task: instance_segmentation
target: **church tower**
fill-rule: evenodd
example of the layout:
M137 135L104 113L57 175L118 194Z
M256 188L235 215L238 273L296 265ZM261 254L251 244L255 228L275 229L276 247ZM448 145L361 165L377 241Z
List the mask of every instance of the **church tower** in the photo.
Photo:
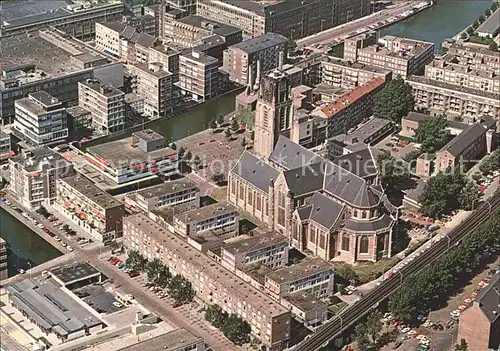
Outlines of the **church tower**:
M273 150L279 134L291 128L293 113L293 102L291 94L291 83L289 79L282 71L283 59L283 53L281 53L279 67L274 71L262 79L258 96L255 114L255 129L254 150L257 155L267 158Z

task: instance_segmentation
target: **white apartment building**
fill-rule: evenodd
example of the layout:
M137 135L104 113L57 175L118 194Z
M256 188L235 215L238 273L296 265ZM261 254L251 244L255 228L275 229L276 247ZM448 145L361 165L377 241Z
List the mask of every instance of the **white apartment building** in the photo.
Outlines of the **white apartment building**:
M172 207L181 205L185 208L190 208L194 209L200 207L200 190L194 182L186 179L179 179L143 189L135 193L135 199L138 207L147 212L162 206L168 206Z
M52 204L56 198L56 179L73 174L73 165L59 154L49 148L43 147L38 148L23 152L9 160L10 182L10 190L19 202L28 208L35 209L43 205Z
M144 112L145 116L156 118L169 116L173 110L173 97L172 93L173 87L173 74L167 71L166 68L162 63L154 62L147 65L143 64L134 66L134 70L136 77L136 84L134 88L135 93L144 99Z
M220 86L219 62L217 59L200 52L194 51L181 55L179 61L179 80L178 85L184 95L190 95L196 101L204 101L217 96Z
M283 268L288 262L288 255L289 247L288 242L285 237L275 232L267 233L251 237L226 244L221 249L221 264L226 268L233 272L238 268L247 264L254 264L258 263L266 266L272 269L276 269Z
M14 129L18 131L26 142L38 146L64 140L68 137L68 130L66 110L58 99L43 91L28 94L28 98L23 98L15 101L15 112Z
M117 132L125 129L125 121L126 117L125 106L125 93L111 85L102 84L99 80L88 79L83 82L78 82L78 88L79 106L92 113L92 127L98 131L105 134Z

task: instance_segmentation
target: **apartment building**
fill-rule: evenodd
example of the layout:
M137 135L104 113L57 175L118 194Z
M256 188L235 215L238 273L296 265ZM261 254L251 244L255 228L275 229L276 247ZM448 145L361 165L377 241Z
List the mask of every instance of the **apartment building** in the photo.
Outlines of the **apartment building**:
M324 297L329 297L333 295L334 291L334 268L330 263L318 258L307 258L302 261L291 266L276 270L266 275L264 288L270 296L279 301L285 296L300 291L308 294L317 298Z
M217 96L221 87L221 76L219 72L219 63L217 59L198 51L192 51L187 53L180 55L179 64L179 81L176 85L181 89L181 93L188 96L191 96L193 100L201 102L208 100Z
M344 59L391 70L395 76L398 75L405 79L413 74L423 73L425 65L432 61L434 54L434 44L429 42L420 41L392 36L385 36L381 38L375 43L373 43L376 38L376 33L369 33L346 39L344 49Z
M13 155L14 154L12 150L11 137L10 133L6 133L2 130L0 130L0 161L1 161Z
M149 48L149 62L153 63L155 62L161 64L163 68L162 69L172 74L172 82L176 83L179 79L179 61L180 51L172 48L158 41Z
M496 69L500 69L500 58L497 52L488 49L483 47L466 46L458 43L453 43L451 46L447 47L447 54L456 56L462 58L466 58L469 64L475 64L480 66L484 65L491 68Z
M137 65L133 68L135 84L133 88L135 93L144 99L144 112L145 116L156 118L169 116L173 111L173 81L174 75L166 70L169 68L161 63L153 62L153 63Z
M325 57L325 59L321 61L321 80L323 84L335 87L349 89L353 89L359 86L364 85L376 78L381 78L385 81L392 79L392 71L388 69L382 68L361 63L348 61L331 57Z
M334 102L329 104L318 113L319 116L328 119L327 133L330 137L347 132L352 128L356 126L364 120L371 116L375 96L383 87L385 82L382 78L377 77L366 84L355 88L348 93L343 95Z
M254 78L257 83L264 74L278 67L279 63L279 57L281 52L286 57L288 39L282 35L274 33L267 33L234 45L230 46L224 56L224 61L223 66L225 71L229 72L229 79L242 85L249 85L249 74L251 79Z
M210 36L217 35L223 39L228 46L233 45L242 41L242 31L240 28L221 23L211 20L209 20L197 15L191 15L182 18L165 21L164 28L164 36L170 38L174 44L177 44L187 48L193 47L197 45L199 41Z
M135 193L135 200L139 208L147 212L151 211L159 207L164 206L174 207L181 205L183 209L195 209L200 207L200 190L194 182L186 179L179 179L143 189Z
M366 144L374 145L384 137L393 131L393 125L392 121L385 119L375 118L371 118L367 123L361 126L353 132L346 135L344 139L344 142L349 145L352 145L360 142Z
M441 115L445 114L450 118L461 116L473 120L477 120L478 116L489 116L495 119L500 128L500 93L483 92L473 89L430 79L426 77L412 76L406 80L412 87L413 94L415 99L415 108L421 109L425 110L434 115Z
M454 138L436 153L436 171L445 171L448 167L453 168L459 166L463 166L467 167L472 161L476 162L482 158L487 153L492 151L491 143L492 143L493 134L496 130L496 122L492 120L486 122L473 124L464 129L459 135Z
M125 129L125 122L126 118L125 107L125 93L111 85L104 84L98 80L89 80L78 83L79 91L79 106L92 113L92 127L103 134L114 133Z
M122 236L123 232L122 220L125 214L125 209L124 204L117 200L112 196L97 187L90 181L82 175L78 174L62 178L57 180L57 196L53 206L67 218L91 235L94 239L104 243L113 240Z
M221 263L224 267L233 272L237 269L244 265L253 264L261 264L273 269L283 268L288 262L288 254L289 248L287 240L281 235L275 232L270 232L257 235L223 245L221 249Z
M142 214L124 217L124 245L128 250L135 249L149 259L157 258L168 267L173 274L180 274L190 281L198 297L207 304L217 304L226 312L236 314L248 322L251 327L252 335L261 340L263 347L267 350L283 350L290 336L290 311L263 293L253 288L207 256L188 245L181 239L155 223Z
M132 345L117 349L117 351L134 351L155 350L162 349L168 351L206 351L204 340L200 337L195 336L185 329L176 329L166 333L144 340L138 342Z
M49 148L41 147L26 151L9 159L10 183L10 190L17 200L30 209L36 209L43 205L52 204L55 200L57 196L56 187L56 182L58 178L73 174L73 165L59 154Z
M206 206L179 214L175 215L173 219L173 224L176 232L183 236L193 236L200 232L208 231L215 233L219 236L233 237L239 235L239 214L237 208L226 202L222 202Z
M296 40L348 22L367 15L371 13L371 3L366 0L342 1L334 3L330 0L292 0L277 2L263 2L251 0L198 0L196 12L200 16L212 19L222 23L226 23L243 29L243 36L248 37L256 37L271 32L277 33Z
M130 137L93 146L86 149L86 163L102 175L110 180L115 184L124 184L141 180L155 179L160 175L167 177L174 175L178 173L178 153L174 150L166 146L165 138L152 130L149 129L133 133Z
M53 27L79 39L92 39L95 33L95 22L112 21L120 20L123 16L124 6L122 2L106 1L99 2L85 2L66 5L61 6L61 3L55 3L52 9L46 12L40 12L26 8L25 4L19 2L17 11L11 6L10 14L16 14L17 16L9 16L5 13L1 24L2 38L18 34L22 34L42 29L49 27Z
M78 104L78 82L88 79L99 79L105 84L111 84L117 87L123 87L123 68L121 63L114 62L58 30L49 27L49 29L2 38L2 54L0 60L2 64L0 79L0 117L7 119L13 118L15 114L15 100L28 97L28 94L43 91L58 99L66 107Z
M35 146L39 146L64 141L68 136L68 127L66 110L58 99L43 91L28 94L27 98L19 99L15 101L15 111L14 130L19 132L23 140Z
M0 281L7 279L8 275L7 258L7 248L6 241L2 238L0 236Z

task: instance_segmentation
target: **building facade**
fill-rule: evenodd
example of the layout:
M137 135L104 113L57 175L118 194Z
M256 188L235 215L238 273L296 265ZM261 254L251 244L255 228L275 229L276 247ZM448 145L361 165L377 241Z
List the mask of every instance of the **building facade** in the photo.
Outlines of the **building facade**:
M6 241L2 238L0 238L0 281L7 279L8 275L7 258L7 250Z
M58 99L45 92L41 91L42 92L30 93L27 98L19 99L15 101L15 116L14 127L22 136L25 141L33 145L38 146L64 141L69 136L66 110Z
M144 99L144 114L153 118L166 117L170 115L173 111L173 81L174 75L165 69L169 68L158 62L153 62L153 63L137 65L133 68L134 76L134 84L133 88L135 93Z
M180 55L179 64L179 81L177 84L180 89L182 94L192 97L193 100L201 102L208 100L217 96L221 87L221 76L219 72L219 63L217 59L198 51L192 51L192 52Z
M180 274L190 281L198 297L207 304L218 304L225 312L237 314L249 323L253 335L260 339L265 350L283 350L290 336L290 311L263 293L255 289L212 260L207 256L186 244L183 240L161 227L143 215L139 214L124 218L124 244L129 250L133 249L150 259L157 258L168 267L173 274Z
M97 240L103 242L107 242L121 237L123 232L123 225L122 221L125 214L125 208L123 204L104 191L98 188L90 181L82 175L71 175L57 180L57 197L53 206L67 218L84 230Z
M200 208L200 190L194 182L184 179L180 179L150 187L136 192L134 197L139 208L146 212L152 211L156 208L163 206L173 207L182 205L183 208L191 209Z
M340 59L336 59L332 57L328 57L321 61L321 77L322 82L330 86L349 89L353 89L366 84L376 78L381 78L385 81L392 79L392 72L391 70L368 65L357 62L352 62Z

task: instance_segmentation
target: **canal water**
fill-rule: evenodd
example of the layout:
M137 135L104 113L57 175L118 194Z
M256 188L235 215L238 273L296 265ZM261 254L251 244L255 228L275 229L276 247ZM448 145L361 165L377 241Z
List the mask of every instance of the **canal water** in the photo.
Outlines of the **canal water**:
M8 264L9 276L16 274L19 268L26 269L48 261L61 255L59 251L49 243L11 215L0 207L0 236L8 243Z
M439 0L431 7L415 15L386 28L382 29L380 35L391 35L420 40L429 41L435 43L435 49L439 50L442 42L447 38L451 38L464 29L469 26L488 8L492 5L492 0L477 0L473 1L457 0Z
M430 41L435 43L437 50L444 39L452 37L476 20L492 3L488 0L469 1L457 0L441 0L431 8L382 30L381 35L393 35ZM14 218L0 208L0 233L10 246L9 267L11 273L16 272L18 268L29 268L28 262L32 265L37 265L59 256L61 254L55 248ZM242 90L238 90L219 97L196 107L191 111L180 115L174 118L165 120L159 120L145 126L154 130L165 136L168 141L175 141L198 132L206 128L210 120L221 114L225 115L234 110L235 96ZM110 137L107 141L124 137L126 135L120 135L115 137Z

